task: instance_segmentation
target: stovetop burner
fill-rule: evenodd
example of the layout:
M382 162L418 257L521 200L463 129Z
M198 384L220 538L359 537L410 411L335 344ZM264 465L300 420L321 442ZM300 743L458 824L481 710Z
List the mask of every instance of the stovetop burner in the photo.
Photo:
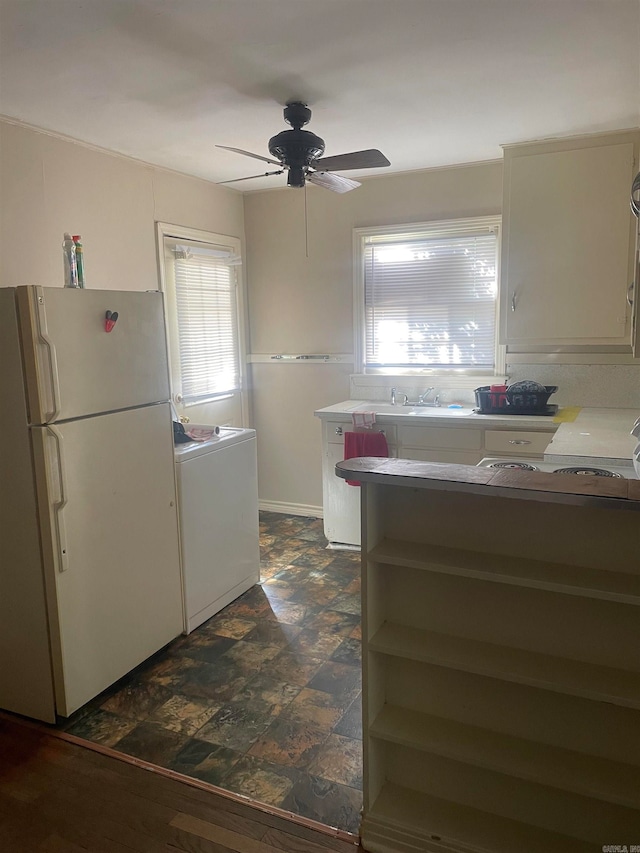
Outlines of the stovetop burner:
M524 462L507 460L509 461L499 461L491 463L488 467L493 468L532 471L538 471L539 469L534 465Z
M507 470L527 474L531 472L571 474L606 477L618 479L637 479L633 465L609 465L607 460L603 459L589 458L558 460L554 463L524 456L510 457L487 457L482 459L478 465L496 470ZM567 466L566 462L574 464ZM608 467L599 467L603 465Z
M605 469L585 466L577 466L575 467L567 467L555 469L553 473L570 474L585 475L614 478L622 478L620 474Z

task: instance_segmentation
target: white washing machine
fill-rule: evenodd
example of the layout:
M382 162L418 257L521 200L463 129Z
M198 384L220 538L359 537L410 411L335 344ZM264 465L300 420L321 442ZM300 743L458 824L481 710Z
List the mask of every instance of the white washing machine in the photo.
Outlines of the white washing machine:
M220 434L205 441L185 443L175 446L184 594L184 631L189 633L259 581L260 574L256 433L253 429L221 428Z

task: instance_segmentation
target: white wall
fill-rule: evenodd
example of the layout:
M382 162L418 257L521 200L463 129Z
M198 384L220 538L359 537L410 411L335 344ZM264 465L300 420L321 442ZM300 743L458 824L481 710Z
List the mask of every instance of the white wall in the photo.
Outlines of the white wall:
M83 236L87 285L93 289L156 289L158 285L155 234L155 220L207 230L244 239L242 195L235 190L152 167L142 163L18 125L0 121L0 286L13 286L21 284L63 285L62 236L65 231Z
M347 353L353 352L353 273L352 230L356 227L496 214L502 210L502 163L488 163L365 179L361 188L342 196L314 186L307 187L308 258L305 254L304 190L284 189L246 194L244 207L247 242L247 273L251 348L254 353ZM258 432L260 496L264 504L299 506L302 512L322 505L320 423L313 410L349 398L349 374L353 372L353 364L292 365L276 364L252 364L254 424Z

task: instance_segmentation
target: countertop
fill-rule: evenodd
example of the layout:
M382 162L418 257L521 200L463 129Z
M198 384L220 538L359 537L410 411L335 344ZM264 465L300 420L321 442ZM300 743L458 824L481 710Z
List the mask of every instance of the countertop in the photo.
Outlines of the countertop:
M376 412L376 421L404 422L409 423L419 422L424 425L441 426L456 424L463 426L476 426L485 425L489 427L500 426L531 430L549 431L557 428L563 417L562 409L554 416L510 415L488 415L475 413L472 408L451 409L446 407L431 407L415 408L399 405L393 406L376 401L348 400L317 410L313 413L320 418L329 419L338 417L349 418L355 412L361 411Z
M600 459L603 466L628 463L639 440L629 434L634 422L640 415L640 409L612 409L582 408L573 422L561 423L545 452L545 461L580 464L584 457L590 458L593 464L597 464Z
M363 457L339 462L335 468L336 475L342 478L361 482L405 486L414 488L453 491L530 500L541 502L640 511L640 480L612 479L593 476L577 476L482 468L457 464L420 462L413 460Z

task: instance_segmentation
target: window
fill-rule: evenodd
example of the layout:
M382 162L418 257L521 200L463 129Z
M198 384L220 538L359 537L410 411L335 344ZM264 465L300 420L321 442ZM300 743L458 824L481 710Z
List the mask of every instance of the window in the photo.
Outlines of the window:
M159 239L162 250L161 272L167 299L168 332L174 402L181 408L201 406L204 415L213 416L213 409L204 405L242 396L243 364L241 341L241 301L239 297L239 240L159 225ZM238 422L243 418L225 407L224 420L234 419ZM218 405L217 413L223 412Z
M400 372L415 369L445 370L454 369L491 373L496 368L499 235L499 217L486 217L481 219L428 223L388 228L356 229L356 248L358 255L357 307L360 320L358 340L361 370Z
M186 404L203 402L216 396L238 390L240 382L239 357L236 338L237 318L235 268L229 261L231 253L202 247L182 242L178 244L167 241L169 250L174 254L174 268L182 397Z

